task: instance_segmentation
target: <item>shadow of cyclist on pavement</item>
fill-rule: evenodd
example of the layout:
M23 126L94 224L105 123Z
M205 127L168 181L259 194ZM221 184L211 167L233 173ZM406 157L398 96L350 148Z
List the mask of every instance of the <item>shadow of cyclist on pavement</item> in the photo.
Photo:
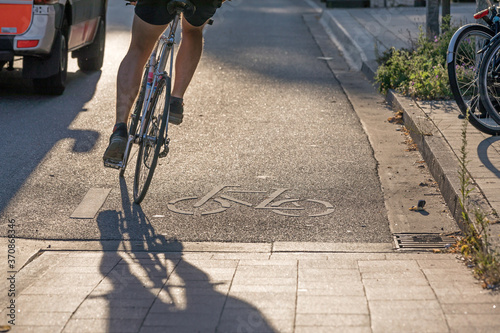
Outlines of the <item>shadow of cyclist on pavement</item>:
M230 283L236 269L237 262L231 260L207 262L209 257L200 257L187 260L183 259L183 246L181 242L169 239L156 233L140 206L131 204L125 180L121 179L122 211L102 211L97 220L101 233L101 243L105 250L101 262L101 273L106 277L95 289L87 300L91 302L97 298L96 304L108 305L102 328L109 332L119 331L150 332L276 332L259 310L250 304L228 296ZM209 271L215 266L217 272L213 278L189 261L197 261ZM230 303L230 309L225 308ZM75 317L79 315L77 310Z

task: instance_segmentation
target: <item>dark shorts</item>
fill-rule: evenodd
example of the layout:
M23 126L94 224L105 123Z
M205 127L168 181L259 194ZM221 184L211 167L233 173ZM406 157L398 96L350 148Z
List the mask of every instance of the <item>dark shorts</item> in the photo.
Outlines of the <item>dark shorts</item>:
M144 21L150 24L157 25L166 25L172 20L174 16L168 12L167 7L168 0L139 0L135 8L135 14ZM192 25L197 27L202 25L215 14L216 11L223 1L219 0L190 0L195 5L196 9L195 13L191 16L185 19Z

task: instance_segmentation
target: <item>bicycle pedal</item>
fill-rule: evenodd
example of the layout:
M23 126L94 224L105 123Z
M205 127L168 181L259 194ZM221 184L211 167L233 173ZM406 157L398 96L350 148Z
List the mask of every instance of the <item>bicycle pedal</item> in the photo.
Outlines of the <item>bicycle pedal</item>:
M169 150L168 146L166 146L163 151L159 154L159 158L163 158L167 156L169 151Z
M112 160L104 160L104 167L106 167L116 169L120 169L122 166L122 161L117 162Z

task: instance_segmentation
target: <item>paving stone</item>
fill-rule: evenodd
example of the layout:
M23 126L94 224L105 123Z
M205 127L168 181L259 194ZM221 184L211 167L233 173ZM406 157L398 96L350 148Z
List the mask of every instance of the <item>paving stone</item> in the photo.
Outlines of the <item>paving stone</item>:
M179 254L171 253L165 253L165 258L170 260L172 259L176 259L189 260L187 261L194 260L209 260L213 259L214 253L210 252L186 252L182 253L177 253Z
M58 327L62 328L70 318L73 312L41 312L44 309L40 309L40 312L34 311L23 311L16 314L16 326L27 326L40 327L45 326ZM7 313L2 312L2 321L0 322L4 323L4 319Z
M252 284L254 285L233 284L231 287L231 292L276 292L280 293L287 292L296 292L297 287L296 284L280 285L258 285Z
M415 260L374 260L370 261L360 261L358 262L360 273L367 273L378 272L382 271L388 273L395 273L413 271L420 271L420 267Z
M296 253L292 252L283 252L281 253L275 253L271 254L270 259L271 260L277 260L281 261L286 260L299 260L308 259L321 260L325 260L329 259L327 254L319 253L306 253L300 252Z
M267 265L265 266L239 266L237 270L236 269L235 279L239 279L248 277L251 278L260 278L264 277L275 278L295 278L297 275L297 266L275 266Z
M51 286L50 288L42 287L38 285L32 285L22 291L22 295L76 295L85 296L91 293L94 288L94 285L82 286Z
M183 280L178 277L170 279L166 282L165 287L167 288L172 287L181 287L189 289L192 288L211 288L215 290L224 290L228 289L231 284L231 281L218 281L196 280Z
M204 332L204 330L211 330L216 327L219 320L219 315L203 314L197 313L194 321L193 314L188 312L179 311L177 312L171 312L167 313L163 312L153 313L149 313L144 321L143 325L146 327L149 326L171 326L188 327L192 328L192 332L196 332L199 331Z
M380 270L382 271L378 271L366 272L361 273L363 280L368 279L409 279L407 280L416 279L425 279L426 277L420 270L402 271L398 273L396 272L389 272Z
M365 296L365 292L364 287L362 283L358 281L353 281L349 282L341 282L329 283L326 287L324 283L315 283L307 284L305 287L303 283L300 284L301 288L297 290L298 295L318 295L355 296Z
M448 321L449 327L454 330L459 330L465 327L473 327L474 330L481 329L490 329L489 333L490 332L497 332L500 325L500 317L496 314L456 314L445 314Z
M450 328L449 331L451 333L473 332L476 333L490 333L498 331L498 327L481 327L481 328L473 326L462 326L459 328Z
M236 267L204 267L204 268L192 266L189 267L185 266L179 266L175 269L174 273L180 276L189 275L197 275L195 274L204 275L216 275L233 276L235 271L236 271Z
M74 285L81 286L95 286L103 279L103 275L99 274L68 273L55 273L49 272L41 277L37 282L31 286L36 287L51 289L49 288L54 287L66 286L70 287Z
M295 308L295 293L272 293L250 292L239 292L235 295L230 292L229 297L226 302L225 308L238 308L252 306L256 307L260 309L271 308L275 307L290 308Z
M360 327L350 326L330 326L320 327L312 326L314 327L306 326L296 326L294 333L330 333L334 332L345 333L371 333L372 331L370 327L366 327L364 326Z
M243 320L239 321L237 319L229 321L221 321L217 328L217 333L225 333L244 332L267 333L291 333L294 331L293 326L293 322L286 321L282 320L266 320L262 319L260 320L253 318L252 320L246 321Z
M348 276L341 277L336 277L335 279L326 281L303 281L299 279L298 284L298 289L320 289L322 288L326 290L338 290L338 286L349 284L351 280L354 285L362 285L361 280L352 279Z
M205 274L195 273L197 274L183 274L180 276L174 272L168 279L168 283L171 285L185 286L192 285L204 285L208 286L214 283L230 283L233 277L232 275L225 273L219 275L215 275L209 276Z
M14 326L9 332L10 333L58 333L62 332L63 326L17 326L17 324L15 328Z
M378 287L372 286L365 286L366 296L369 301L376 300L432 300L437 299L432 289L428 286L423 286L403 285L401 286L382 286Z
M397 318L391 319L387 318L383 320L372 320L372 332L375 333L402 332L422 332L437 333L448 332L448 327L445 320L428 320L423 315L420 319L416 320L408 320L405 318Z
M446 324L446 319L441 311L440 304L435 300L414 300L404 301L399 300L395 301L370 301L369 304L373 332L422 332L445 332L449 329Z
M239 298L237 299L252 301L250 300L272 299L272 301L280 303L287 303L291 302L294 303L296 298L296 291L288 292L260 292L256 291L244 292L240 291L240 292L230 290L229 297Z
M127 274L135 276L160 277L166 277L170 274L172 270L169 270L164 266L157 264L146 264L129 263L125 264L120 264L115 267L111 272L117 272L120 274Z
M134 333L138 331L141 325L142 319L84 319L76 318L70 320L63 331L63 333L94 333L98 332L121 333Z
M368 307L366 298L358 296L304 296L300 295L297 299L297 313L310 314L368 314Z
M426 252L422 253L416 253L401 252L397 253L391 253L385 254L385 259L388 260L430 260L434 261L439 260L455 260L456 256L455 254L437 253L430 253Z
M493 315L500 316L500 302L493 302L493 305L490 301L490 303L479 303L469 304L471 303L463 304L441 304L442 309L445 314L456 315L464 314L464 315L468 314L472 314Z
M110 272L116 265L99 265L97 266L56 266L51 268L50 272L54 274L70 274L74 273L83 274L99 274L104 276Z
M327 326L332 327L359 326L363 326L370 327L370 316L366 314L306 314L298 313L296 317L295 324L297 326Z
M238 259L251 260L268 260L270 256L270 254L266 253L216 253L210 258L213 260L228 260L232 259L234 260Z
M117 290L122 290L130 286L139 285L143 286L147 288L153 288L163 286L167 281L167 277L160 277L136 276L126 273L126 272L121 274L117 271L113 271L98 284L101 285L109 285L113 286Z
M167 284L164 288L169 293L175 295L180 294L184 295L187 293L192 296L217 294L226 295L229 291L230 283L224 283L222 284L216 284L201 286L195 286L191 285L187 288L183 286L173 286Z
M75 311L78 306L82 303L85 297L84 295L21 295L16 299L17 309L21 312L71 312Z
M187 260L183 259L178 263L177 268L178 270L182 267L189 267L193 266L198 268L202 270L208 268L236 268L239 263L246 261L253 261L251 260L243 260L241 261L232 259L226 260L220 259L222 260L213 260L209 259L203 260L199 259ZM257 262L261 262L259 259Z
M257 308L250 306L246 306L244 307L224 308L221 316L221 320L230 321L236 318L244 318L260 316L266 319L286 320L291 323L293 323L295 315L295 309L292 307L281 307L261 308Z
M386 254L382 253L335 253L331 254L328 254L328 260L347 260L366 261L381 260L385 260L385 258Z
M239 266L268 266L292 266L296 267L297 265L298 260L240 260L239 262Z
M161 333L165 332L186 333L202 332L211 333L215 333L215 327L205 327L201 328L204 330L195 330L198 328L195 326L191 327L187 326L144 326L140 329L139 333Z
M338 279L349 279L352 281L360 280L361 276L359 271L355 269L318 269L310 268L312 269L299 270L299 281L314 281L321 282L334 281Z
M60 267L64 266L71 267L76 267L101 266L113 266L117 264L122 258L117 255L104 255L101 257L76 257L78 256L72 257L65 257L58 261L57 264Z
M465 265L463 263L456 259L451 259L449 260L417 260L418 265L423 269L429 269L431 273L433 269L451 269L465 272L469 271Z
M383 287L392 288L393 286L397 287L408 286L429 286L429 283L426 278L422 275L418 275L410 279L408 278L395 278L394 275L391 275L391 278L385 278L371 279L363 278L362 282L364 286L371 287Z
M154 296L150 298L130 299L126 299L108 298L103 296L96 298L88 298L83 301L79 308L83 308L88 307L91 309L93 308L97 311L102 311L114 306L121 307L133 307L142 308L146 307L148 308L152 305L155 300Z
M246 277L240 276L242 277L235 277L232 283L234 285L292 285L296 286L297 282L296 278L276 278L254 277Z
M465 295L455 295L451 294L446 296L438 296L440 303L445 304L471 304L482 303L499 304L500 302L498 299L490 295L480 294L475 296Z
M204 314L211 314L218 315L221 313L226 301L226 296L221 294L188 296L184 295L174 295L165 293L167 297L161 298L157 298L150 309L150 313L160 313L179 312L181 311L189 313Z
M147 307L131 307L127 306L126 302L115 304L113 302L104 307L98 308L85 305L80 306L77 311L73 314L72 318L79 319L143 319L148 312L149 308Z
M109 284L103 284L97 286L88 297L93 298L104 297L108 299L123 299L124 301L130 299L148 299L153 298L157 296L161 289L162 288L156 287L152 288L148 288L141 284L133 284L123 285L117 286Z
M313 260L303 259L299 261L299 270L308 269L337 269L358 270L358 265L357 260L351 259L342 259L320 260Z

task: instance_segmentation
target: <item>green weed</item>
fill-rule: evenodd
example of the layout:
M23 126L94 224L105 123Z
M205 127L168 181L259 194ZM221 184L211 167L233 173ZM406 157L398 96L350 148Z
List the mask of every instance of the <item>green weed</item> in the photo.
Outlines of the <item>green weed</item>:
M381 92L386 93L388 89L393 89L399 93L418 99L423 100L450 99L453 96L449 84L446 62L447 49L451 38L458 27L450 27L448 19L443 25L443 32L440 36L436 36L432 39L428 39L423 32L421 26L419 36L414 46L410 49L403 49L397 50L394 47L384 53L378 60L380 65L377 71L375 78Z

